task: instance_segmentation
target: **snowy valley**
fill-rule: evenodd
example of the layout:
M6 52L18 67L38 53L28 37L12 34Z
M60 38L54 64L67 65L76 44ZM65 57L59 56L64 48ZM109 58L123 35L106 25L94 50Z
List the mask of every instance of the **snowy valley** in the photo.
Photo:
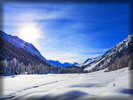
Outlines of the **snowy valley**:
M119 70L110 72L107 73L102 70L97 72L82 74L57 74L37 75L19 75L12 77L13 76L8 77L4 77L3 79L4 85L4 89L3 87L4 94L2 98L6 100L8 99L10 100L14 99L15 100L31 100L32 97L32 100L38 99L39 100L76 100L74 99L79 100L77 99L83 100L86 98L90 98L101 97L110 97L110 96L123 98L128 97L130 96L129 91L130 87L129 86L130 81L129 76L129 72L128 68L124 68Z
M132 27L133 17L132 2L125 0L126 2L120 2L124 0L111 0L108 3L108 0L101 0L99 3L99 0L69 0L65 1L59 0L7 0L1 0L0 5L1 5L0 30L0 100L133 100L133 32Z
M132 39L128 39L133 35L130 35L124 40L106 52L102 55L92 59L88 59L82 64L71 65L65 68L61 68L61 67L50 64L48 62L34 46L16 37L5 34L7 33L2 33L1 38L2 42L4 43L3 47L0 52L1 52L0 56L2 60L0 63L3 64L1 74L4 74L1 78L3 85L3 94L0 99L7 100L32 100L36 99L39 100L72 100L74 99L79 100L88 99L88 98L92 99L96 97L105 97L112 96L125 98L130 96L130 74L129 76L130 71L128 67L132 67L131 63L133 59L130 57L132 49Z

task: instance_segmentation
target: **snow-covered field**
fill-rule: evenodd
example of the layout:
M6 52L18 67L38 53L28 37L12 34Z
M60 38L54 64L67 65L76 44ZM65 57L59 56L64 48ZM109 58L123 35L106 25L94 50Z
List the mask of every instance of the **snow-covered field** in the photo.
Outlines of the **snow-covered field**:
M67 100L89 97L100 96L129 96L128 89L130 88L129 83L129 73L128 68L124 68L119 70L110 72L104 72L104 70L103 70L96 72L84 74L56 74L36 75L18 75L14 77L9 76L5 76L3 79L4 84L3 87L3 99L17 99L21 100L27 98L34 97L34 99L39 98L54 98L54 97L59 100L59 99L63 99L67 98ZM42 99L40 100L44 100L46 99Z

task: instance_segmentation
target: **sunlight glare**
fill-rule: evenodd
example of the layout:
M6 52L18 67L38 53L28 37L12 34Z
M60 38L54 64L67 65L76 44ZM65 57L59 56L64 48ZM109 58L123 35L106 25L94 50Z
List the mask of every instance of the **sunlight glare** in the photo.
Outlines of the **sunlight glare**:
M25 23L23 24L19 27L18 31L20 38L21 38L26 41L32 43L33 43L37 42L40 37L41 39L41 35L40 28L34 23Z

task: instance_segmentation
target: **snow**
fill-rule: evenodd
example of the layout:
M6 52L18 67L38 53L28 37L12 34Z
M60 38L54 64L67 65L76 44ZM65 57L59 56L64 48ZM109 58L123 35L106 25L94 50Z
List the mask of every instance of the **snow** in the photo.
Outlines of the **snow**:
M104 72L104 70L106 69L95 72L82 74L55 74L35 75L18 75L13 77L9 76L4 76L3 79L4 84L3 89L3 98L5 98L7 97L11 99L11 98L15 98L20 97L21 99L35 96L43 97L47 96L54 97L58 97L62 98L62 97L71 99L69 98L81 98L99 96L112 96L110 95L117 96L129 96L129 93L127 92L123 92L124 90L128 90L130 89L129 84L129 72L128 68L124 68L122 69L110 72Z

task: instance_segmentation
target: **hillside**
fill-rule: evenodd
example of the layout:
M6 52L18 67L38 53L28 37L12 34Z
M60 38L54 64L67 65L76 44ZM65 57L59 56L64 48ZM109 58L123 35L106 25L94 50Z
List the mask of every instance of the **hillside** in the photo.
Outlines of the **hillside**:
M45 59L46 58L42 59L41 60L40 56L36 55L35 53L37 53L39 54L39 52L34 46L30 45L31 48L35 50L36 50L34 54L33 52L31 52L27 51L27 48L29 48L29 44L23 41L16 37L9 36L6 34L2 32L0 35L0 43L1 47L0 52L0 64L2 65L1 70L1 74L22 74L26 72L27 73L40 73L42 69L43 72L45 68L48 68L52 66L48 64L48 63L44 61ZM4 38L7 37L8 37L9 41L6 41L8 40ZM25 43L27 45L25 45L21 43Z
M129 47L129 43L133 42L132 41L132 35L129 35L128 37L118 44L112 48L110 49L102 55L98 57L91 59L90 59L81 65L79 66L83 66L81 67L85 69L83 70L88 70L90 72L97 71L103 69L105 69L105 67L107 72L110 71L116 70L119 69L126 67L128 67L131 54L130 51L132 51L131 48L133 48L133 47Z

